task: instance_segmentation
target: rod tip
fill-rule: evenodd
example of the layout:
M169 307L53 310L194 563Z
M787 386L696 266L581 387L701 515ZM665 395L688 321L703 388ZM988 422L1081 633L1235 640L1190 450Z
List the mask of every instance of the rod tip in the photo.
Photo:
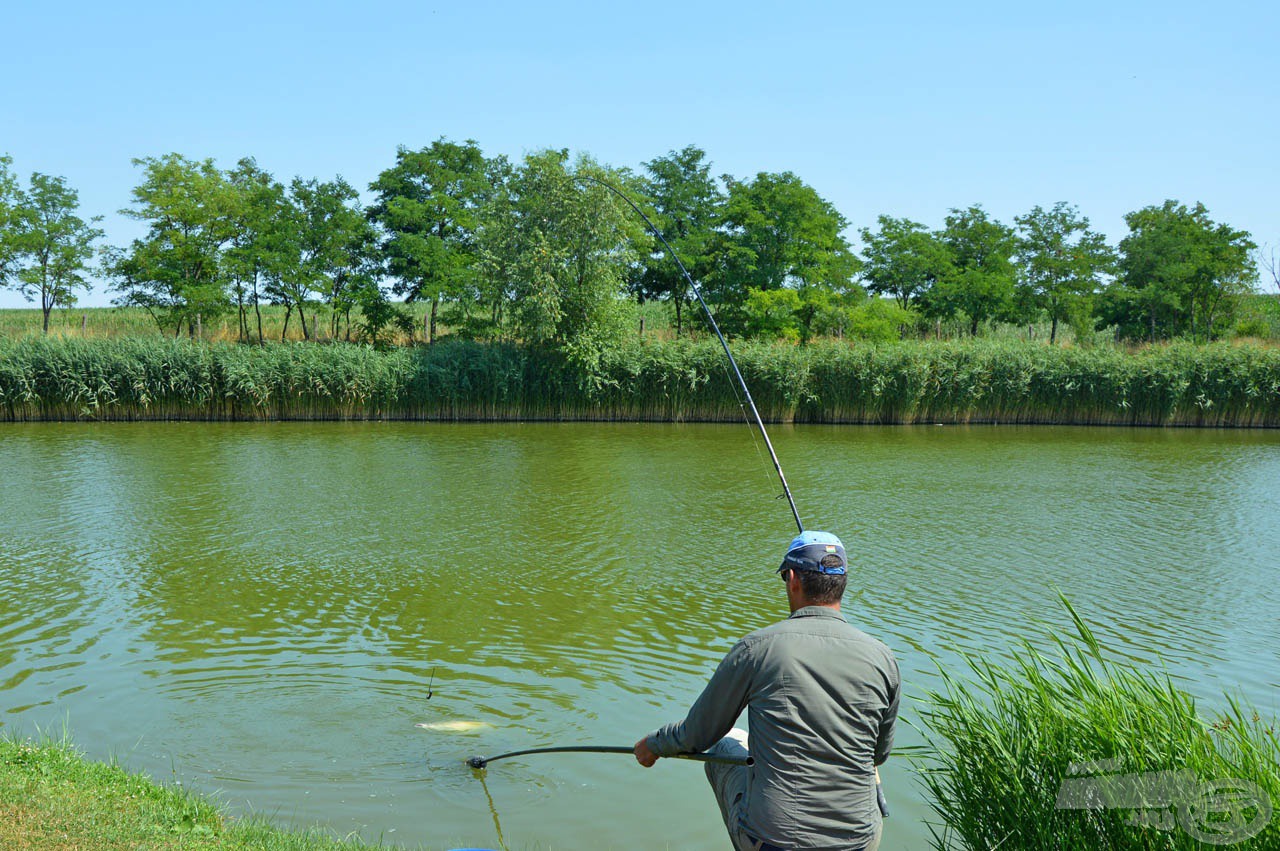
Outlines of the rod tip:
M485 769L487 762L484 758L477 756L472 756L467 761L467 765L474 769Z

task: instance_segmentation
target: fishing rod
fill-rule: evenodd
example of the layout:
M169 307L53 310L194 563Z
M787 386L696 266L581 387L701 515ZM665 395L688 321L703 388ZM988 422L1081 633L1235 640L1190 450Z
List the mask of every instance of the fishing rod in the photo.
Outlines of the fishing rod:
M700 289L672 247L647 215L632 199L611 183L596 177L587 175L576 175L573 180L590 182L600 185L619 197L642 218L648 228L660 241L676 264L703 309L712 329L722 346L767 448L800 534L804 532L804 527L791 492L777 456L751 394L727 342L705 300Z
M634 755L634 748L615 746L558 746L514 751L487 758L474 756L466 761L468 766L474 769L484 769L488 764L499 760L527 755L554 753L594 753ZM754 759L750 757L716 755L705 753L681 753L673 756L677 758L706 763L749 766L754 765Z

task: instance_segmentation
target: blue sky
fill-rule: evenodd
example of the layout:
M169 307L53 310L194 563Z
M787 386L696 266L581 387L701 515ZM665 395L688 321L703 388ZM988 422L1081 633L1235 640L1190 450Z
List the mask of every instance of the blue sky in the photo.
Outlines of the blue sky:
M23 177L34 171L63 175L79 190L85 214L103 214L109 242L126 243L138 227L118 214L138 176L129 159L175 151L228 166L247 154L280 177L342 175L362 188L392 161L397 145L420 147L439 137L477 140L487 153L513 156L548 146L583 150L610 164L632 166L693 142L706 150L719 174L793 170L838 207L855 230L885 213L939 225L948 208L979 203L1005 221L1037 204L1072 201L1113 241L1124 235L1123 213L1170 198L1205 202L1214 218L1251 231L1258 243L1280 243L1280 2L1219 2L910 4L810 3L268 3L8 3L0 59L0 146ZM0 308L22 305L17 294L0 292ZM83 304L110 303L100 286Z

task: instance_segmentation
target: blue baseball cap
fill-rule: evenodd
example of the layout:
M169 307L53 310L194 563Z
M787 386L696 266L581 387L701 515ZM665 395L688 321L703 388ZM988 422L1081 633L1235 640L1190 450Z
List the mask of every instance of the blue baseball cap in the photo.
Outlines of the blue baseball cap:
M839 538L830 533L819 531L806 531L795 537L789 546L778 573L791 569L820 573L828 575L845 575L847 571L847 561L845 548ZM839 559L839 566L823 566L822 561L832 554Z

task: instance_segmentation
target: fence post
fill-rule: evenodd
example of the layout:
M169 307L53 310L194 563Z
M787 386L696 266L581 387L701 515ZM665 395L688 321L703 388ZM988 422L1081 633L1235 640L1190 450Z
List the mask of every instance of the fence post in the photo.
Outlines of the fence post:
M202 315L199 313L197 313L196 318L196 335L197 339L202 339Z

